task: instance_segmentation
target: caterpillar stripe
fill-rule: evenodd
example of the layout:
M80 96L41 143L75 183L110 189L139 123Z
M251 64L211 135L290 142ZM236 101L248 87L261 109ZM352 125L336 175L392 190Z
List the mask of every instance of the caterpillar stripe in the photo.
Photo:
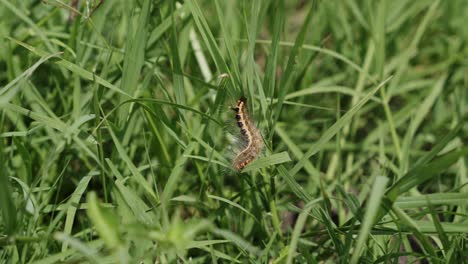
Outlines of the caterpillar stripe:
M243 97L236 102L236 106L232 109L235 111L237 124L240 129L241 137L245 144L245 147L240 150L236 155L232 161L232 165L235 170L240 171L247 165L251 162L256 159L261 152L263 148L263 142L261 134L259 130L255 125L253 121L248 113L246 103L247 99Z

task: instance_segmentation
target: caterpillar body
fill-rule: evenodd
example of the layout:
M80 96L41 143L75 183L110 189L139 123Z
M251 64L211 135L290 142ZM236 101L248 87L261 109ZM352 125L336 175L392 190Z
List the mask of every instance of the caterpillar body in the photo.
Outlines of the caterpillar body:
M245 97L241 97L236 103L236 105L233 109L236 113L235 117L241 134L241 138L245 145L235 156L232 161L232 165L235 170L240 171L247 165L251 162L256 159L261 152L264 146L261 134L259 130L255 125L251 117L248 112L246 103L247 99Z

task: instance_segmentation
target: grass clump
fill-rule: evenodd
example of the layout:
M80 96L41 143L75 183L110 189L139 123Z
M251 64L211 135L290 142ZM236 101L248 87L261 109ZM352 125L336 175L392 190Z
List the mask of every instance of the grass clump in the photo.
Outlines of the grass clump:
M465 0L441 1L188 1L26 1L0 0L0 161L0 261L6 263L54 263L58 262L123 263L229 262L242 263L460 263L467 258L467 106L467 34L465 28L468 6ZM228 155L236 129L228 129L236 121L230 107L242 96L248 97L248 106L262 133L266 151L239 174L231 170Z

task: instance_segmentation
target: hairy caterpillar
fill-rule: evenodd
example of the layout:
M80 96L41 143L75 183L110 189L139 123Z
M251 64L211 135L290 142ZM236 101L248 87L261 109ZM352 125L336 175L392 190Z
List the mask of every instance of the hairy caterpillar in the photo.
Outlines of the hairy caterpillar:
M261 134L259 130L255 125L248 113L246 103L247 99L245 97L242 97L236 102L236 106L232 109L235 111L236 115L237 124L240 129L242 141L245 143L245 147L240 150L232 160L232 165L235 170L240 171L247 165L258 157L263 148L263 142Z

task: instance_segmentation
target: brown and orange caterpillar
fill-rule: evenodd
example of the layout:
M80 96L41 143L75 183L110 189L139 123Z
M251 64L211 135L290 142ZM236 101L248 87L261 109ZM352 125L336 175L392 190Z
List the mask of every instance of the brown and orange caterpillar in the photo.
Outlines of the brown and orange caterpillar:
M245 147L240 150L235 156L232 161L232 165L235 170L240 171L247 165L251 162L256 159L261 152L264 146L261 134L259 130L255 125L247 110L246 99L245 97L241 97L236 103L236 106L232 108L235 111L236 115L237 124L240 129L242 141L245 143Z

